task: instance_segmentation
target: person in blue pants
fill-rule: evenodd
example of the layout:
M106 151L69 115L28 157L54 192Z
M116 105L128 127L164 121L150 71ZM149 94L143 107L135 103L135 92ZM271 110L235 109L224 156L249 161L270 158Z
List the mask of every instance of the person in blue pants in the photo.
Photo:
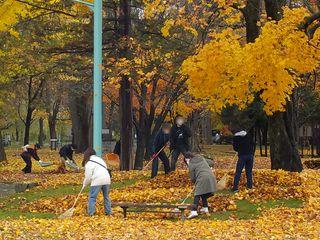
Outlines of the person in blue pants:
M253 178L252 174L254 159L254 152L255 150L253 134L253 129L252 129L248 132L244 130L238 132L234 134L233 141L233 148L238 154L238 158L235 175L234 178L233 191L236 192L238 191L239 182L241 177L242 171L245 167L246 176L247 180L247 188L250 189L253 187Z
M111 177L106 164L103 159L97 156L95 150L91 148L89 148L85 151L83 160L82 165L85 169L85 177L83 183L83 188L90 184L89 197L88 208L88 212L89 216L93 216L95 212L95 206L97 197L100 191L102 191L104 199L104 206L106 215L111 215L111 202L109 197L109 193L111 182Z

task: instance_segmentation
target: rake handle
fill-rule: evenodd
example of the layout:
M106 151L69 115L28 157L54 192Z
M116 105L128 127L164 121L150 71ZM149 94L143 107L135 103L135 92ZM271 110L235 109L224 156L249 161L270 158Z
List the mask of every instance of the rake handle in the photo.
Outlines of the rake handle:
M77 197L72 207L73 208L74 208L79 198L85 187L82 187L82 188Z
M148 165L157 157L158 157L158 156L162 150L164 150L167 146L168 143L167 143L153 156L152 157L149 161L143 168L144 171Z
M195 186L188 194L185 199L180 203L182 204L186 203L185 202L190 196L194 191L195 190Z

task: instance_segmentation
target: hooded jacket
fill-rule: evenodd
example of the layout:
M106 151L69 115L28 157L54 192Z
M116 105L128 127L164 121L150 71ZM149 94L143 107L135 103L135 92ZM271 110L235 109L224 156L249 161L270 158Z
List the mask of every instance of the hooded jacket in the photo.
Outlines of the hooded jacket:
M97 156L93 155L89 158L91 159L86 163L85 168L85 177L83 183L84 187L91 183L91 186L96 186L107 185L111 184L111 180L109 172L108 172L106 164L103 159Z
M253 132L252 130L247 133L246 131L242 131L235 133L234 137L233 138L233 148L237 153L238 151L238 155L250 155L254 154L254 149L255 151L254 144L253 136Z
M198 155L194 156L191 160L190 158L189 167L189 174L191 181L195 183L195 195L201 195L209 193L214 193L217 189L216 184L216 179L206 160L202 156Z

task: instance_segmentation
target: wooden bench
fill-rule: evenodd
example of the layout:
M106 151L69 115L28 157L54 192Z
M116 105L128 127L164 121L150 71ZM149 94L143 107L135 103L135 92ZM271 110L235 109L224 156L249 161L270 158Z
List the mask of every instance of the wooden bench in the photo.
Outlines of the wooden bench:
M122 208L123 212L124 218L127 218L127 213L129 212L133 212L140 213L138 212L158 213L166 213L177 214L181 214L181 220L185 222L185 211L186 209L190 209L192 205L184 204L149 204L129 203L113 203L112 206L118 206ZM180 211L162 211L157 209L177 209Z

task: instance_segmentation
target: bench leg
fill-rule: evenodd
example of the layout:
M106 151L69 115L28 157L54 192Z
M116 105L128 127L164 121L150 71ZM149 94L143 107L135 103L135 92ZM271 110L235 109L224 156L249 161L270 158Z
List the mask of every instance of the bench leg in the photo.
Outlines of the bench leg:
M181 219L183 223L185 220L185 209L181 209L180 212L181 210Z
M127 218L127 209L129 208L125 207L122 207L124 216L124 218Z

